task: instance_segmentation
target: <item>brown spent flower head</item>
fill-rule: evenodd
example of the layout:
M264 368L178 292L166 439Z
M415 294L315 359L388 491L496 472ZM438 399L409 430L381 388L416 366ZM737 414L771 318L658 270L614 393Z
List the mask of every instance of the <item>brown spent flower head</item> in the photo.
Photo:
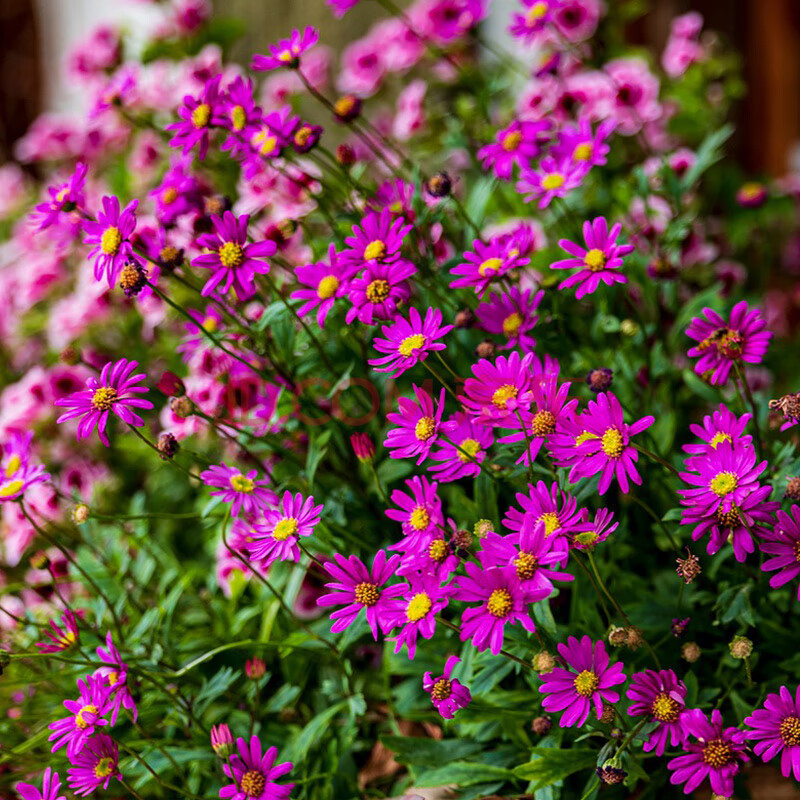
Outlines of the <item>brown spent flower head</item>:
M343 166L352 166L357 160L356 154L352 146L345 144L341 144L337 146L335 155L338 163Z
M608 640L611 645L615 647L620 647L626 644L628 636L625 627L612 626L608 634Z
M787 394L776 400L769 401L769 408L774 411L780 411L783 415L786 421L794 421L800 419L800 392L796 393Z
M599 721L604 724L610 724L614 722L616 715L614 707L604 702L603 706L603 710Z
M695 642L686 642L681 649L681 657L689 663L695 663L700 658L702 651L698 644Z
M800 477L796 476L788 479L785 494L785 498L795 501L800 501Z
M59 357L60 362L70 366L74 366L81 362L81 351L71 345L66 347L60 352Z
M586 377L586 383L593 392L597 393L605 391L609 389L613 382L613 373L611 369L604 367L599 367L589 371Z
M71 518L75 524L80 525L86 522L90 514L90 510L89 506L83 503L79 503L71 510Z
M553 671L556 665L556 661L552 654L545 650L535 654L532 660L532 665L535 671L541 674L547 674Z
M169 460L177 453L180 448L180 444L172 433L166 432L160 435L157 442L157 448L159 452L159 457L163 460Z
M677 574L682 578L687 585L693 581L697 576L701 574L702 569L698 558L687 549L687 559L676 558L678 565L676 569Z
M641 629L634 626L630 626L625 629L627 638L626 645L632 650L638 650L645 642L645 638Z
M627 772L619 767L604 764L603 767L598 767L595 772L602 782L608 785L615 785L621 783L627 776Z
M487 519L480 519L475 524L473 530L474 536L480 539L484 538L488 533L493 531L494 525L492 521Z
M452 180L447 172L441 171L431 176L426 183L427 190L432 197L439 198L447 196L451 193L452 187Z
M458 550L465 551L469 550L473 543L474 539L473 535L469 530L459 529L453 534L451 541L453 546Z
M539 716L534 719L531 725L531 730L538 735L544 735L548 733L552 726L552 720L547 716Z
M465 308L458 311L455 318L455 327L462 329L470 328L476 323L476 316L473 310L469 308Z
M729 644L729 651L731 656L736 659L747 659L752 655L753 649L753 642L747 637L740 635L735 635Z
M185 395L181 397L173 397L170 401L170 407L173 413L179 418L184 419L190 417L194 412L194 404L188 396Z
M484 340L476 346L475 353L478 358L485 358L487 359L493 357L497 350L495 343L489 340Z

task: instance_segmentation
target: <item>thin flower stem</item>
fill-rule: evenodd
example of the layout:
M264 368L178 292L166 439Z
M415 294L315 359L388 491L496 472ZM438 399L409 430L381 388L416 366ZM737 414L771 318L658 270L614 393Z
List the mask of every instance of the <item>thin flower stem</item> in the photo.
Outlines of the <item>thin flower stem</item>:
M533 671L533 665L525 660L514 655L504 649L500 649L499 654L519 664L528 669ZM436 617L437 621L441 622L443 625L460 634L460 628L453 623L438 615Z
M458 402L458 397L455 392L444 378L429 364L427 359L421 362L426 369L433 375L445 389L448 394Z
M374 460L370 459L371 472L378 491L385 505L389 503L385 488L383 486L378 474Z
M518 407L515 412L525 438L527 459L527 472L529 485L533 483L533 470L532 447L532 440L520 412Z
M679 471L663 458L637 444L633 444L634 448L652 460L660 464L673 473L676 477L680 477Z
M124 779L120 781L125 789L137 800L144 800L141 795L136 792Z
M147 769L147 770L159 784L170 791L189 797L192 800L203 800L205 799L183 789L165 782L143 757L119 740L119 746L127 753L134 758ZM137 798L141 798L128 785L123 783Z
M649 505L644 502L636 495L632 493L629 496L655 520L661 528L669 540L671 545L676 553L680 554L680 549L678 544L664 522Z
M737 377L743 389L745 395L752 411L754 432L759 459L763 457L763 452L758 420L758 411L756 403L743 369L740 366L739 362L735 362L735 368Z
M162 455L157 446L144 436L138 429L138 428L129 423L129 427L134 434L145 443L160 456ZM202 482L202 480L199 475L197 475L184 467L173 458L167 459L167 461L172 464L185 474L190 477Z
M433 351L436 357L442 365L450 374L455 380L457 384L462 381L462 378L454 372L454 371L447 363L441 355L440 351Z
M576 558L575 561L587 577L589 580L599 600L607 621L610 624L613 618L606 605L605 600L593 576L586 566L580 558Z

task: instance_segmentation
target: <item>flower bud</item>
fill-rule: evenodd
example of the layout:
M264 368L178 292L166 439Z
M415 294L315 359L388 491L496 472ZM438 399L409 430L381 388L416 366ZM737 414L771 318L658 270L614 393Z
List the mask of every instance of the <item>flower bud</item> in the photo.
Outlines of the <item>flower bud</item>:
M593 392L597 393L607 391L613 383L613 373L611 369L604 367L601 367L590 370L586 377L586 383Z
M476 346L475 353L478 358L490 358L496 353L496 345L490 340L484 340Z
M463 329L472 327L476 321L476 316L473 310L469 308L465 308L458 311L455 318L455 327L458 328Z
M233 753L234 749L233 738L228 725L223 723L223 724L211 726L211 743L213 751L221 758L226 759Z
M534 719L531 726L533 732L539 735L544 735L548 733L552 726L552 723L550 718L546 716L539 716Z
M544 650L534 655L532 661L532 665L535 671L541 674L548 674L552 672L556 665L555 658L547 651Z
M71 517L73 522L78 525L85 523L90 514L90 509L88 505L82 503L75 505L71 512Z
M63 349L59 355L59 360L63 363L70 366L75 366L80 362L81 358L80 350L72 346L68 346Z
M181 397L173 397L170 402L170 407L173 413L179 418L184 419L190 417L194 412L194 405L189 397L185 395Z
M602 782L608 785L613 785L621 783L627 776L627 772L621 768L610 765L603 764L603 767L598 767L595 772Z
M340 144L337 148L335 153L337 162L341 165L346 167L351 166L356 162L357 158L354 150L349 144Z
M683 636L690 622L690 618L680 619L673 618L671 625L671 630L674 637L679 638Z
M245 671L248 678L256 680L262 677L266 672L266 665L264 661L258 657L254 657L251 659L247 660L245 667Z
M451 193L452 187L452 180L446 172L441 171L436 173L429 178L426 184L426 188L428 192L432 197L439 198L447 196Z
M333 109L335 118L342 122L348 122L354 120L360 115L362 108L362 100L354 95L347 94L340 97L335 101Z
M157 447L161 460L167 460L173 458L180 448L178 441L172 433L167 432L160 435L157 442Z
M729 651L732 657L736 659L747 659L752 655L753 649L753 643L749 638L739 635L735 635L729 644Z
M702 651L696 642L686 642L681 649L681 657L689 663L695 663L700 658Z
M165 371L162 374L155 387L164 394L170 397L183 397L186 393L186 388L181 378L171 371Z
M369 435L365 433L353 433L350 438L351 444L355 454L359 461L363 463L371 463L375 454L375 446Z
M479 539L484 538L488 533L493 531L494 525L492 521L485 519L480 519L475 524L473 530L473 535Z
M788 479L785 493L785 497L793 501L800 501L800 477L792 477Z

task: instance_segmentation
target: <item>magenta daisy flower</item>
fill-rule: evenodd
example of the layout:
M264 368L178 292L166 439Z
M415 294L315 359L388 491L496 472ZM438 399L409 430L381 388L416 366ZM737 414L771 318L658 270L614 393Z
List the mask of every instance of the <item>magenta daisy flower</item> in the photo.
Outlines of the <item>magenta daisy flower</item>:
M22 433L14 431L10 434L6 443L0 446L0 503L15 500L20 497L32 486L48 481L51 476L44 471L44 466L34 462L31 450L32 432Z
M300 56L316 44L319 38L319 33L315 28L308 26L301 32L294 28L289 38L280 40L277 44L269 46L269 55L255 54L249 67L256 72L272 71L276 69L285 68L297 69L300 65Z
M98 646L96 651L98 656L105 664L95 671L94 676L105 679L110 691L109 700L109 708L111 712L110 722L112 726L116 723L117 717L121 707L129 710L135 723L138 713L136 705L127 682L128 665L123 661L119 652L113 642L110 630L106 637L106 647Z
M408 301L411 291L408 280L417 270L413 263L403 259L383 263L376 260L367 262L363 274L351 281L348 295L352 306L348 311L345 318L348 325L357 319L366 324L373 324L375 320L387 320L395 317L399 305Z
M522 40L526 43L532 42L545 28L552 18L552 10L555 4L552 0L520 0L524 9L522 13L514 13L509 31L513 36Z
M99 733L88 741L83 748L75 757L71 758L72 765L68 772L68 782L73 794L85 796L93 793L99 789L107 789L111 778L121 779L118 763L118 745L110 736L104 733Z
M628 711L630 716L647 716L649 722L658 724L644 744L645 753L655 750L657 756L663 755L668 745L674 747L681 745L684 739L681 721L685 711L686 687L676 676L672 670L661 670L657 671L649 670L633 674L626 696L632 701Z
M488 359L482 359L472 367L473 377L466 379L464 386L464 395L458 398L462 403L470 416L483 423L496 426L507 426L510 420L517 419L516 414L529 408L533 398L531 372L534 356L529 353L522 357L515 351L509 357L499 356L493 364Z
M423 689L431 695L431 701L441 716L445 719L452 719L458 709L463 708L471 702L470 690L457 680L451 677L455 667L461 660L456 656L449 656L446 662L443 674L435 678L429 670L425 673L423 679Z
M492 294L489 302L481 303L476 310L477 317L482 328L489 333L503 335L506 340L500 349L510 349L519 348L523 353L532 352L537 341L529 333L535 326L539 319L536 311L544 295L544 290L534 293L532 289L522 290L514 285L508 292L500 295Z
M719 408L710 415L704 417L701 425L694 424L690 425L690 431L696 436L702 440L702 444L689 444L682 446L684 451L692 455L703 455L716 448L721 442L727 442L734 446L750 447L752 441L752 437L743 433L752 417L748 412L739 418L722 403Z
M624 422L622 409L616 397L610 393L599 393L596 401L590 400L584 419L587 430L595 437L586 439L578 448L579 461L571 471L570 478L590 477L601 472L598 488L599 494L605 494L615 476L624 494L629 492L629 481L641 485L641 478L635 466L639 454L629 438L644 431L654 423L654 417L647 416L630 425Z
M35 208L31 216L31 220L36 226L39 231L44 230L59 221L62 214L71 212L82 207L85 201L84 189L88 166L82 162L78 162L74 172L68 180L58 185L48 187L49 200L39 204Z
M453 329L452 325L442 325L442 312L429 307L423 320L415 307L409 309L409 320L398 316L392 324L381 327L385 339L375 338L372 346L379 352L387 354L383 358L369 359L369 364L379 372L393 372L389 377L396 378L421 361L425 360L430 352L445 349L446 344L436 341Z
M684 793L691 794L708 778L713 792L724 797L732 797L734 790L733 778L750 759L746 752L745 732L735 727L724 727L721 712L717 709L713 710L710 722L704 712L698 708L686 712L683 721L684 734L696 738L696 743L686 739L683 745L686 754L670 760L667 766L673 773L669 780L674 785L685 784Z
M394 619L391 627L402 629L392 640L395 644L394 653L399 653L403 646L407 647L408 657L413 660L416 652L417 638L421 636L426 639L431 639L435 631L436 615L447 606L451 590L440 585L437 575L418 572L408 575L408 584L402 584L404 591L394 602Z
M472 640L472 645L481 652L487 648L496 656L502 649L505 625L520 622L528 632L535 632L535 625L529 614L528 605L550 595L550 589L537 589L523 585L514 566L484 569L473 562L465 562L464 567L467 574L456 578L456 588L453 597L459 601L478 604L463 611L460 637L462 641Z
M58 417L57 424L80 417L77 432L78 439L89 436L95 428L102 443L109 446L106 428L111 413L130 426L140 427L144 425L143 420L131 409L153 409L152 403L137 396L148 391L147 387L137 385L146 377L144 373L132 374L138 365L137 361L129 361L123 358L116 362L108 362L103 368L99 378L89 377L86 383L87 389L76 392L66 397L56 400L55 405L68 408L67 412Z
M400 565L397 569L398 575L405 575L421 573L434 575L441 584L447 582L448 578L459 566L461 561L453 546L445 537L447 531L451 539L457 530L457 526L453 520L449 518L446 520L449 531L444 527L440 527L427 542L419 540L414 547L406 550L402 556ZM402 541L397 547L401 549Z
M346 249L341 252L342 258L361 268L371 264L393 262L400 259L404 239L414 226L407 224L402 216L394 217L389 208L384 208L380 213L370 212L362 219L360 225L352 227L353 235L345 239Z
M224 800L287 800L295 784L277 784L277 780L290 772L294 765L290 762L276 763L278 752L276 747L269 747L262 755L262 745L258 737L253 735L248 742L241 737L236 739L237 753L231 756L223 765L223 773L234 782L220 788L219 795Z
M762 532L762 540L759 546L762 552L771 557L763 562L762 571L777 573L770 577L770 587L777 588L800 577L800 507L794 504L791 509L791 514L779 509L777 513L777 520L773 532ZM797 595L800 602L800 584L799 582Z
M733 365L760 364L767 350L772 333L766 330L766 321L758 309L750 309L744 300L734 306L727 322L712 308L704 308L702 318L693 318L686 331L687 335L699 343L688 350L688 356L700 358L695 365L695 372L700 375L710 374L711 383L717 385L726 383Z
M614 521L614 513L607 509L603 508L597 510L594 520L589 520L589 509L581 509L581 521L573 530L572 537L572 548L580 550L590 550L607 539L618 527L619 523Z
M786 686L781 686L778 693L768 694L763 707L756 710L743 721L752 729L745 734L749 740L756 740L753 750L766 763L781 754L781 771L784 777L788 778L793 775L796 781L800 781L800 685L796 690L794 698Z
M526 121L515 120L507 127L498 131L494 142L483 147L476 153L485 171L492 170L499 179L511 180L514 165L524 168L529 166L531 161L539 156L544 132L550 128L550 120Z
M548 712L563 711L560 727L581 727L587 720L593 707L598 721L602 716L604 702L611 704L619 702L619 694L611 688L626 681L623 663L609 664L609 659L603 641L592 642L589 636L585 635L579 640L572 636L568 637L567 644L559 644L557 650L570 669L555 667L552 672L543 675L539 691L546 695L541 706Z
M463 256L464 261L452 269L452 274L459 277L451 282L451 287L474 286L478 296L482 297L493 280L497 280L511 270L527 265L530 259L524 257L508 238L496 236L486 243L478 239L473 241L473 251L466 251Z
M535 486L528 484L528 494L516 493L516 500L522 510L510 506L503 521L504 526L513 531L521 531L527 517L531 517L535 523L544 524L545 536L569 536L581 521L581 517L577 507L577 501L569 494L560 490L557 483L553 482L549 489L543 481L539 481Z
M79 698L75 700L66 700L62 703L71 715L51 723L47 726L53 731L47 739L54 742L51 752L55 752L63 747L67 746L67 756L72 760L80 752L97 728L108 724L108 720L102 718L110 709L109 702L110 690L105 679L88 675L84 680L78 679Z
M444 525L444 518L442 512L442 504L437 492L438 486L436 482L430 482L423 476L414 476L406 481L410 494L397 489L392 492L391 502L399 507L385 510L386 517L401 523L405 539L393 546L389 549L405 552L428 547L432 539Z
M42 789L30 784L22 782L16 784L15 788L18 794L25 800L66 800L65 796L59 794L61 786L61 782L57 772L53 772L51 768L47 767L43 774L42 785Z
M572 190L580 185L586 173L586 167L564 159L558 161L551 156L547 156L539 163L538 167L524 170L516 186L517 192L524 195L524 202L539 201L538 205L539 209L544 209L557 197L563 198Z
M348 559L338 553L323 565L334 581L324 585L333 591L320 597L316 603L320 606L344 606L329 615L334 622L330 631L337 633L347 628L355 622L361 610L365 610L366 620L377 642L379 626L383 633L388 633L394 625L393 599L403 594L405 587L401 583L389 587L384 585L395 573L400 560L400 555L393 555L387 559L385 550L378 550L373 561L372 568L368 569L364 563L353 554Z
M255 514L261 511L265 511L278 503L277 495L268 487L269 481L265 479L257 479L258 472L254 469L245 474L223 462L219 465L215 465L199 474L205 485L214 488L210 495L220 497L223 501L231 504L231 515L235 517L242 511L246 514Z
M495 532L489 532L481 541L482 549L477 555L484 568L513 566L524 588L534 590L546 590L549 594L554 590L552 580L569 581L574 579L573 575L552 569L566 562L568 558L568 546L565 537L548 535L544 522L536 522L532 515L525 515L520 531L503 537Z
M298 542L300 537L310 536L319 520L324 505L315 505L313 496L304 499L301 493L294 495L287 491L283 495L279 508L265 511L262 519L254 523L248 538L247 550L251 557L262 562L266 566L277 560L299 562L300 552Z
M609 230L605 217L597 217L592 222L586 221L583 225L583 236L586 244L586 248L563 238L558 245L573 257L557 261L550 265L551 269L579 269L559 284L559 290L577 285L576 299L595 292L601 282L609 286L615 283L627 283L627 277L619 272L623 264L623 257L633 251L633 245L619 245L615 243L621 231L621 226L618 222Z
M63 627L51 619L49 623L51 630L45 630L44 635L48 641L35 643L42 653L49 653L60 652L70 648L79 642L79 635L76 616L71 610L66 610L61 617L61 623Z
M238 75L226 89L221 103L217 106L212 121L214 125L225 128L231 132L231 138L221 146L220 150L234 149L253 132L263 116L263 110L256 103L253 96L253 81Z
M275 254L277 247L274 241L268 240L256 243L247 243L247 231L250 215L242 215L237 218L229 211L225 211L222 217L210 215L216 233L200 235L197 240L199 246L210 251L192 260L192 266L213 270L213 273L202 289L202 296L208 296L220 288L220 294L224 295L233 287L239 300L246 300L255 293L254 275L269 273L270 265L260 260Z
M575 473L578 464L582 462L581 445L591 439L599 439L597 435L587 429L588 418L587 414L572 413L561 416L556 425L556 431L548 437L548 449L557 467L570 468L569 482L573 483L578 480Z
M417 464L421 464L428 456L433 445L437 441L441 420L445 405L445 388L441 390L438 404L423 390L412 384L417 401L402 397L398 399L399 412L387 413L387 421L397 426L389 430L384 446L391 451L390 456L397 459L417 457Z
M491 428L471 419L462 412L457 412L453 417L442 425L437 450L431 454L431 459L442 463L429 465L428 470L436 474L437 479L443 482L450 482L463 478L476 477L480 472L480 465L485 459L494 438Z
M330 243L327 262L321 261L295 268L295 276L300 284L304 287L293 292L290 298L304 301L297 311L300 316L305 316L317 308L316 322L322 329L328 314L337 299L347 295L354 266L344 261L336 252L335 245Z
M125 264L130 261L137 261L138 257L134 253L130 240L136 227L136 219L135 212L138 205L137 199L132 200L124 210L120 211L120 202L116 196L104 196L102 200L103 210L98 212L96 221L88 220L83 223L85 235L83 243L94 246L88 254L87 258L94 261L94 275L96 280L100 281L105 273L109 287L113 287Z
M220 90L221 75L217 75L207 81L201 93L196 98L189 95L184 96L182 105L178 110L179 121L166 126L166 130L175 132L168 145L174 148L180 148L184 154L188 154L194 147L198 147L198 156L201 160L205 158L208 149L213 120L221 101Z
M606 120L600 123L594 133L590 121L585 118L578 121L577 125L572 126L568 125L559 131L558 140L551 150L557 160L571 161L577 167L586 169L591 167L605 164L610 148L606 141L614 129L615 125L615 120Z

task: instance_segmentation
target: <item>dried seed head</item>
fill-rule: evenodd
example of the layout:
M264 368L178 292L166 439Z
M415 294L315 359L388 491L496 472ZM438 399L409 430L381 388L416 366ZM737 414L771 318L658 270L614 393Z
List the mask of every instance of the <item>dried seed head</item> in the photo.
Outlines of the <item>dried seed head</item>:
M496 346L491 340L483 340L476 348L475 353L478 358L491 358L496 353Z
M686 584L691 583L702 571L699 559L687 549L687 558L683 559L679 558L676 559L678 565L676 571L679 576L683 579Z
M161 434L157 442L157 447L161 459L166 460L170 459L177 453L180 448L178 441L172 433L167 432Z
M170 407L173 413L179 418L184 419L190 417L194 412L194 405L188 396L185 395L181 397L173 397L170 401Z
M426 186L427 190L432 197L439 198L444 197L449 195L452 189L452 181L450 177L446 172L440 171L431 176L428 180Z
M695 663L700 658L702 651L698 644L695 642L686 642L681 649L681 657L689 663Z
M547 674L553 671L556 665L555 657L547 651L543 650L535 655L532 660L533 669L540 674Z
M739 635L735 635L729 644L729 651L732 657L736 659L745 659L751 657L753 650L753 643L749 638Z
M90 509L88 505L81 503L73 507L71 514L72 519L75 524L80 525L86 522L90 514Z

